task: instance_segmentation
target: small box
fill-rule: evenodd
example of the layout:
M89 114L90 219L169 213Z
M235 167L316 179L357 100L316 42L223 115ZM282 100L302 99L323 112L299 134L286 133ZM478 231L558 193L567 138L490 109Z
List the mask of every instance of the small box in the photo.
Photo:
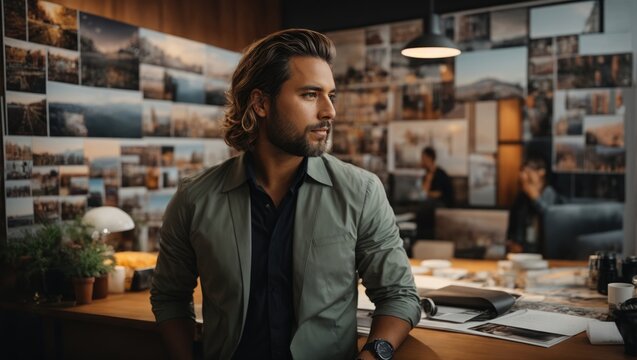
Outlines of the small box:
M132 278L130 289L132 291L139 291L149 289L151 284L154 271L154 267L149 267L147 268L141 268L135 269Z

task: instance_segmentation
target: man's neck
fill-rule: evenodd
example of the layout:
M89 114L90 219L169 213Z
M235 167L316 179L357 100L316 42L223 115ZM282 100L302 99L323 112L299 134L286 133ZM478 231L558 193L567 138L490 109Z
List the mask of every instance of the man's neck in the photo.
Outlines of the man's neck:
M292 184L295 175L299 167L303 160L303 157L295 156L276 148L271 144L256 144L255 148L252 152L254 170L257 183L263 188L277 205L283 198L285 194Z

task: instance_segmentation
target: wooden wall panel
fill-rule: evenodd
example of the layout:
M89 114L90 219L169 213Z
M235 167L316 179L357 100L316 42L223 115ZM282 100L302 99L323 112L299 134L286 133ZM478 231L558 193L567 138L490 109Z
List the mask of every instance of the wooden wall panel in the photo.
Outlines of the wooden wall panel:
M497 198L497 206L509 208L512 204L519 190L519 182L518 180L519 172L522 162L523 150L521 144L510 144L506 145L500 145L498 148L497 171L497 187L498 191Z
M522 140L522 105L520 99L506 99L498 101L499 136L498 139L501 142L517 142Z
M49 0L72 8L150 29L179 36L232 50L239 51L255 40L281 28L281 0L124 0Z

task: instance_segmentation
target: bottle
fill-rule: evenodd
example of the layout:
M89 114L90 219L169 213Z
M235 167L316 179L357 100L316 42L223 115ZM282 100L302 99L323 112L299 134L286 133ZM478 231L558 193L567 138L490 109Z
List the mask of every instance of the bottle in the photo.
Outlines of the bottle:
M616 282L619 280L617 270L616 257L615 253L609 252L597 252L598 258L598 276L597 289L598 293L602 294L607 295L608 291L607 287L609 283Z

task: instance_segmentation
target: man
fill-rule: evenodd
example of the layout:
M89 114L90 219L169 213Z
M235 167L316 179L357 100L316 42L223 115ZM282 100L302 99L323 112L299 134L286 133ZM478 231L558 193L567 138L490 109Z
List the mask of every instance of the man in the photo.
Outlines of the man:
M422 182L422 189L428 199L436 200L448 207L452 206L454 201L454 193L451 179L444 169L437 166L436 159L436 150L432 147L428 146L423 149L421 155L421 164L426 172Z
M507 251L516 253L523 252L529 252L536 253L541 252L541 219L547 207L551 205L564 203L565 199L556 192L546 181L546 162L540 157L531 156L525 161L519 174L519 181L521 188L509 212L509 216L507 232Z
M199 275L203 297L204 331L203 339L204 354L207 359L353 359L357 353L356 313L358 275L376 308L368 344L358 357L364 359L390 355L420 318L419 300L392 211L377 177L324 153L335 114L333 103L335 87L330 65L334 46L327 37L314 31L294 29L278 32L260 40L248 48L233 75L225 121L227 143L244 153L183 182L167 208L161 232L161 248L151 291L153 309L168 348L175 358L189 358L194 331L192 293Z

